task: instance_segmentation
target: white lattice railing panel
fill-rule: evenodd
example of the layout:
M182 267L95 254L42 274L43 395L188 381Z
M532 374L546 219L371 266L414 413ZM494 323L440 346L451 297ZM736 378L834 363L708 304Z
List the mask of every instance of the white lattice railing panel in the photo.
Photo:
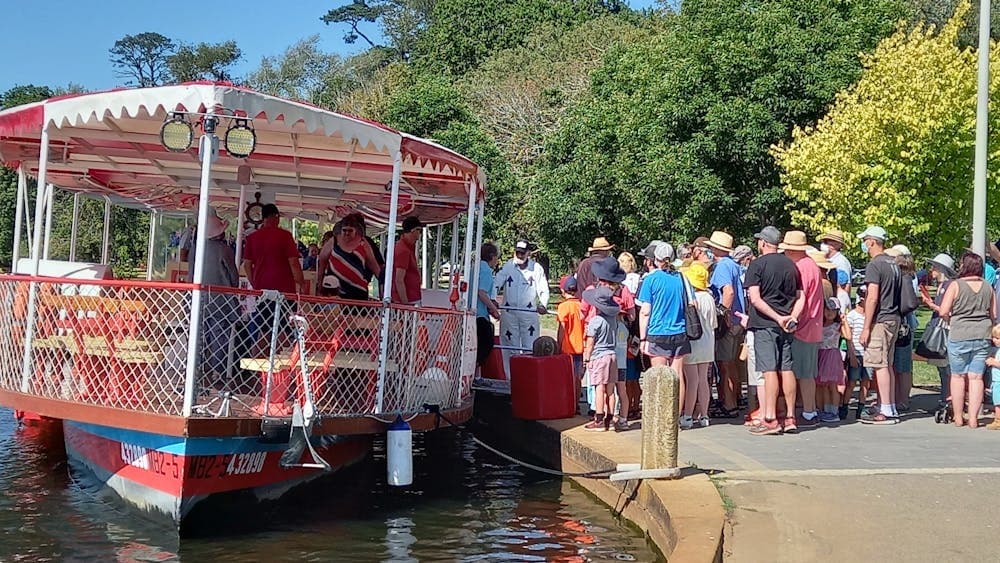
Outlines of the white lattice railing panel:
M416 412L426 403L453 408L469 396L469 383L462 376L463 332L470 324L460 312L394 307L387 310L379 303L301 297L295 300L248 291L209 288L202 291L201 327L194 384L194 416L288 416L295 402L304 403L308 381L312 401L320 416L352 416ZM183 414L193 287L180 284L62 280L35 281L37 307L30 347L26 348L31 283L25 278L0 276L0 297L8 314L0 316L0 388L83 403L175 415ZM382 325L387 314L389 323L384 380L379 377ZM27 375L23 369L25 350L30 348L31 359Z

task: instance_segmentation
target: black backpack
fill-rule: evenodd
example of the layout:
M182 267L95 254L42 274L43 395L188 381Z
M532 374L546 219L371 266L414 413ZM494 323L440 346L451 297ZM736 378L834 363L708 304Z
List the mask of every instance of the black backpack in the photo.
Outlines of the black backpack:
M901 317L905 317L914 311L919 307L920 302L912 288L913 278L911 274L903 274L899 308Z

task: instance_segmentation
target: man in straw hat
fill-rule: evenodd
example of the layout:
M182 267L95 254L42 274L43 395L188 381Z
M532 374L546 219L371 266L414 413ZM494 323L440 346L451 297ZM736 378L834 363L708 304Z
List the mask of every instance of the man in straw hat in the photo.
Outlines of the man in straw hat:
M861 248L871 259L866 268L866 281L868 288L865 306L865 318L859 341L865 348L863 359L865 367L870 368L875 372L880 404L877 410L862 412L861 422L868 424L895 424L898 420L895 401L895 376L892 366L893 353L901 321L900 304L902 285L901 273L893 258L885 254L886 230L877 226L870 226L856 236L862 241Z
M805 424L810 425L818 422L816 407L815 379L817 374L819 346L822 340L822 325L824 309L824 294L823 281L826 277L815 261L808 257L807 252L812 249L803 231L788 231L779 247L789 259L794 262L799 275L803 298L802 305L796 318L797 324L791 346L793 368L802 402L802 418ZM794 412L790 412L785 416L794 417Z
M549 299L549 288L544 269L530 257L533 244L522 238L515 245L514 257L503 265L494 278L495 291L503 294L503 304L500 319L500 332L501 344L505 347L502 352L506 374L510 376L510 356L515 353L523 353L531 350L535 339L540 335L540 315L546 313Z
M835 265L837 270L842 270L846 272L850 280L853 275L853 269L851 264L847 257L842 254L842 250L845 246L845 241L843 232L836 229L829 229L818 237L817 241L820 242L820 250Z
M796 429L794 415L795 397L797 385L792 366L792 353L791 348L796 319L804 306L804 299L795 264L786 255L778 253L778 246L781 242L781 233L774 227L769 225L756 234L759 257L751 263L745 275L750 301L749 329L754 333L754 350L756 369L764 374L764 396L761 400L762 418L749 428L753 435L780 434L783 430L782 422L778 421L776 408L779 390L784 390L787 417L784 421L790 430Z
M595 263L610 255L610 252L614 249L614 245L610 244L606 238L602 236L594 239L593 243L588 249L589 256L582 261L578 267L576 274L577 283L579 288L584 289L596 285L598 281L592 270Z
M731 257L733 250L733 237L727 233L716 230L704 244L710 251L709 255L714 263L710 282L712 290L717 296L721 314L720 323L720 334L715 346L715 356L720 372L719 394L723 402L724 416L735 416L738 412L738 401L741 394L741 387L738 362L740 349L745 333L737 315L744 313L746 309L742 278L742 268Z

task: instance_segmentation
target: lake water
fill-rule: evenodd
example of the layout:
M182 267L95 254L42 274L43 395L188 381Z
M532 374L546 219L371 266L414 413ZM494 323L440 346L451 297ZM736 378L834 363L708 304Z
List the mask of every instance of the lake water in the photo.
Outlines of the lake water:
M475 445L464 430L415 437L415 480L412 488L392 488L385 485L385 466L378 447L371 459L344 476L331 478L278 513L249 515L254 532L185 540L180 548L170 532L111 501L107 492L69 472L59 441L47 437L34 428L18 428L9 410L0 409L0 545L0 561L519 561L655 561L659 558L638 532L624 525L604 506L566 480L545 478L501 459Z

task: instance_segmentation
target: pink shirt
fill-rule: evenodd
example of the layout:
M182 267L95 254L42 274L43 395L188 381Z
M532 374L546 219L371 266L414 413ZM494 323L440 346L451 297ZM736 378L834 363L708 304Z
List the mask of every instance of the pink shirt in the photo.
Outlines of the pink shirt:
M796 261L796 267L799 273L800 281L805 300L805 305L798 319L798 326L795 332L795 337L804 342L813 343L818 343L822 341L823 331L822 321L824 304L823 275L817 264L808 255Z

